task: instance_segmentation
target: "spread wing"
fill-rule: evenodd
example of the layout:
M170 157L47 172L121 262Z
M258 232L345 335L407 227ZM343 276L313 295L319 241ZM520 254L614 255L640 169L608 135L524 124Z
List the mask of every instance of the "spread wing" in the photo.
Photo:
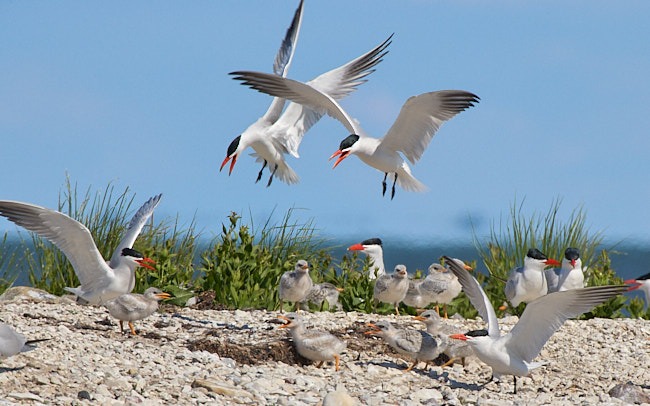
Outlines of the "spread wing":
M460 90L442 90L411 97L404 104L396 120L382 140L382 145L393 150L401 151L410 162L414 163L419 160L435 134L442 124L459 113L479 102L479 97L472 93Z
M499 337L500 335L496 314L493 307L484 291L477 280L462 266L455 260L449 257L444 256L445 263L449 268L457 277L462 286L463 290L478 313L488 324L488 333L490 337Z
M16 224L47 239L63 252L71 263L79 280L84 287L102 284L107 278L112 277L113 272L106 263L97 248L90 232L86 226L66 215L59 212L31 204L13 201L0 201L0 214Z
M132 218L122 239L112 255L110 261L110 265L113 269L117 266L120 260L121 253L124 248L132 248L133 245L138 236L141 232L147 220L151 217L163 194L160 194L151 198L141 206Z
M540 352L542 347L548 340L563 324L567 319L576 317L611 298L623 293L628 289L626 285L620 286L598 286L552 293L548 294L528 303L519 321L510 332L509 348L520 356L524 361L531 362Z

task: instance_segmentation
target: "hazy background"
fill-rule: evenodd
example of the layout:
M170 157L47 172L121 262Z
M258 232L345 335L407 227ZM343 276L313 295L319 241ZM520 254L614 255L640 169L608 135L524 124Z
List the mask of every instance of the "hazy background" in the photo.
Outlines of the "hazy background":
M302 181L292 187L275 180L270 188L254 182L260 166L245 154L239 159L231 177L218 170L229 142L265 111L271 99L237 84L226 73L243 69L268 71L299 1L263 0L257 1L131 2L0 2L0 197L54 207L67 173L81 189L103 190L108 183L135 191L137 206L156 193L164 193L156 215L176 216L189 223L194 218L207 237L213 237L232 210L263 223L274 211L279 218L292 206L298 219L314 219L319 233L340 246L377 235L385 240L387 256L396 247L471 246L472 228L480 238L488 234L490 223L507 217L513 200L524 201L524 212L546 212L555 198L562 199L561 220L577 207L584 207L591 230L604 232L608 241L647 250L649 238L650 106L650 31L648 2L554 1L539 3L504 1L306 1L303 24L290 77L305 81L361 55L395 32L389 54L361 88L342 103L377 138L386 133L407 97L437 89L463 89L479 94L482 102L445 124L412 172L431 189L422 195L398 190L394 201L380 195L382 174L351 157L333 171L327 159L347 134L342 126L326 116L305 136L300 159L288 159ZM16 230L12 223L2 220L0 231ZM647 273L640 261L629 273ZM432 252L433 260L444 253Z

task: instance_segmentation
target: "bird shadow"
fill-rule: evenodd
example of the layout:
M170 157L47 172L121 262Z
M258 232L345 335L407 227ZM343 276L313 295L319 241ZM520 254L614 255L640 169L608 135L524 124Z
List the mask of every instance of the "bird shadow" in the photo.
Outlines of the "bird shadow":
M25 365L18 367L0 367L0 373L14 372L22 370L25 368Z
M450 378L448 372L444 372L439 375L432 371L431 372L436 376L431 376L434 378L441 379L448 383L449 387L453 389L463 389L473 391L479 391L483 389L489 381L485 383L481 384L473 383L461 382Z

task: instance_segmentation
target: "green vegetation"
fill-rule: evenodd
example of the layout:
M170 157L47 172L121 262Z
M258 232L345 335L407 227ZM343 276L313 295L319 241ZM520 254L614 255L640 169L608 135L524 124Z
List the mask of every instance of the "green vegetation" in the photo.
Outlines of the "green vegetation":
M374 282L366 277L371 265L369 258L352 252L335 259L323 239L319 237L312 221L301 223L293 219L295 210L291 209L276 223L273 214L259 227L234 212L227 216L220 232L206 242L197 231L193 220L186 226L177 219L151 219L133 247L156 260L156 272L140 268L136 274L136 291L140 292L150 286L156 286L174 295L173 303L181 305L196 294L205 291L214 291L216 305L230 309L277 309L279 305L277 288L281 275L301 259L309 261L313 283L329 282L344 289L338 297L344 311L372 312L374 307L372 298ZM509 219L492 226L487 243L475 239L478 255L489 271L489 275L474 271L474 275L484 287L495 309L505 303L504 282L510 269L520 264L528 248L537 247L551 257L561 259L567 246L579 248L586 270L587 285L618 284L622 282L611 267L608 252L601 249L602 234L590 232L586 226L586 216L581 209L574 210L565 223L559 218L560 202L556 200L547 213L523 216L523 204L513 204ZM80 195L68 178L59 199L58 209L86 225L90 230L103 256L108 259L121 238L134 210L133 202L140 202L128 188L120 192L109 184L104 190L92 193L90 188ZM25 253L22 263L5 248L6 234L0 252L0 268L5 272L0 277L0 293L16 278L10 274L14 268L27 267L31 285L56 294L64 294L64 286L78 286L78 280L63 253L39 236L31 235L31 245L23 241ZM582 317L619 317L625 314L635 317L650 318L640 299L628 300L620 295ZM448 307L449 315L457 313L467 318L474 318L477 312L462 293ZM389 314L394 311L389 304L377 305L376 313ZM414 314L414 310L401 304L402 314ZM525 305L508 311L520 315ZM481 265L463 258L474 269ZM419 270L415 277L422 276Z
M504 291L504 284L510 270L521 264L529 248L538 248L550 258L554 258L560 261L564 256L564 250L568 247L574 247L579 250L585 272L585 279L587 286L614 284L621 284L622 281L611 268L609 258L605 250L597 251L602 242L602 235L598 233L591 233L586 226L586 216L582 209L573 210L565 224L557 217L562 203L557 199L545 215L536 213L527 218L523 213L523 203L519 205L515 202L511 208L509 221L504 224L500 222L499 226L492 225L489 240L485 246L475 237L475 242L479 255L490 274L483 286L493 305L496 309L506 302ZM625 297L619 296L598 307L585 317L620 317L625 301ZM516 309L508 308L509 312L520 316L526 304L520 304Z
M16 260L16 254L7 246L9 245L7 241L8 233L5 233L0 244L0 295L9 287L13 284L17 277L17 273L15 270L14 264Z

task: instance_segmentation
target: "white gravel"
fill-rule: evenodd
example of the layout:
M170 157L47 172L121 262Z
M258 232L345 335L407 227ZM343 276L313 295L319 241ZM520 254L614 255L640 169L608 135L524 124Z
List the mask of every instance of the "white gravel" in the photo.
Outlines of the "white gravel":
M403 373L406 363L377 339L363 336L364 324L372 320L388 319L403 327L424 328L409 316L380 316L355 313L315 313L302 316L307 325L338 332L348 343L348 350L342 355L341 370L338 374L330 364L319 369L312 365L266 361L259 364L243 364L217 353L190 350L192 343L229 343L260 349L287 342L287 332L277 328L275 312L172 309L170 313L158 313L135 324L141 334L135 337L119 334L117 325L103 308L80 306L66 299L56 299L57 303L16 299L0 302L0 319L31 339L50 337L50 341L40 343L37 349L2 361L0 365L0 404L245 404L320 405L328 392L333 405L352 399L357 404L377 405L462 404L500 405L505 404L627 404L607 393L617 385L630 382L640 399L650 400L650 321L632 319L569 321L547 343L539 358L549 363L535 372L531 378L519 378L517 395L513 394L512 377L482 386L491 376L489 367L472 357L463 368L459 363L450 368L433 367ZM461 332L484 325L479 321L449 320ZM504 331L516 323L516 316L502 319Z

